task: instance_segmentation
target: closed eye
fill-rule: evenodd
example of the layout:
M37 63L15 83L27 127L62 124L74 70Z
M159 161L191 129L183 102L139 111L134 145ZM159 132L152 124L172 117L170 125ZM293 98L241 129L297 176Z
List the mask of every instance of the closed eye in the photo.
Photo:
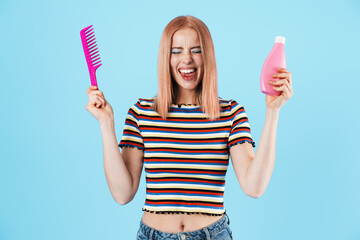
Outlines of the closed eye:
M190 51L194 52L192 53L201 53L201 49L197 48ZM172 50L171 53L174 54L178 54L182 52L183 51L181 51L177 49L176 50Z

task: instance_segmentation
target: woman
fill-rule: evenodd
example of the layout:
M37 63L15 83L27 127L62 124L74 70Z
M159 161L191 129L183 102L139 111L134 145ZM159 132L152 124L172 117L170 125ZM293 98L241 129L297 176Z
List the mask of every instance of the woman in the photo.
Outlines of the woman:
M266 115L264 129L255 155L253 148L255 144L252 139L248 120L244 108L234 100L224 100L218 96L216 67L213 43L208 29L203 22L193 16L181 16L172 20L165 28L162 36L159 50L158 69L159 86L157 96L150 98L140 98L129 110L126 118L124 132L121 140L118 145L115 134L113 111L102 92L92 85L87 91L89 99L86 109L100 122L104 149L104 165L107 182L114 200L123 205L131 201L137 192L144 162L145 166L147 186L144 212L137 235L138 239L232 239L232 232L229 226L230 222L223 205L223 195L225 187L225 178L229 154L240 186L247 195L257 199L263 194L270 180L275 160L276 129L280 108L292 95L291 73L285 69L279 69L279 73L272 77L280 79L272 83L275 89L282 92L280 96L275 97L266 95ZM118 147L122 148L121 154Z

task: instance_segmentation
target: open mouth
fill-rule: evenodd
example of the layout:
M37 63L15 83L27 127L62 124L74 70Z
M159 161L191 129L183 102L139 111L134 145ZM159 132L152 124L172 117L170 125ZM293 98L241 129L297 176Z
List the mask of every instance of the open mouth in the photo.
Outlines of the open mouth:
M195 76L197 72L197 68L194 68L190 69L179 69L179 72L181 76L184 80L188 80L188 81L196 79L195 78Z

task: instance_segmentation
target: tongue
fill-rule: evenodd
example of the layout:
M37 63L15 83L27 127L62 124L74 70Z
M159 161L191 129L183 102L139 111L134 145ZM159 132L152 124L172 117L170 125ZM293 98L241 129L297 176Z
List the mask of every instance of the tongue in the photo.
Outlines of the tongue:
M186 80L192 80L195 76L195 71L191 73L180 73L183 79Z

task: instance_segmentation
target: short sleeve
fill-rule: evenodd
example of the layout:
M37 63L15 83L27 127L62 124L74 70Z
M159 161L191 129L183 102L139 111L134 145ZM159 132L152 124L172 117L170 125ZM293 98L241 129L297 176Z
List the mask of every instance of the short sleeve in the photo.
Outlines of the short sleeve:
M123 146L134 147L138 148L139 149L144 150L144 146L143 139L141 134L139 125L139 121L141 114L140 110L141 108L140 104L140 100L138 100L137 103L132 106L128 111L126 118L122 137L120 143L117 145L122 148Z
M252 144L253 148L255 147L255 143L251 137L251 133L249 121L247 117L247 115L243 106L239 104L234 100L230 100L231 105L232 121L231 129L228 140L228 148L240 143L248 142Z

